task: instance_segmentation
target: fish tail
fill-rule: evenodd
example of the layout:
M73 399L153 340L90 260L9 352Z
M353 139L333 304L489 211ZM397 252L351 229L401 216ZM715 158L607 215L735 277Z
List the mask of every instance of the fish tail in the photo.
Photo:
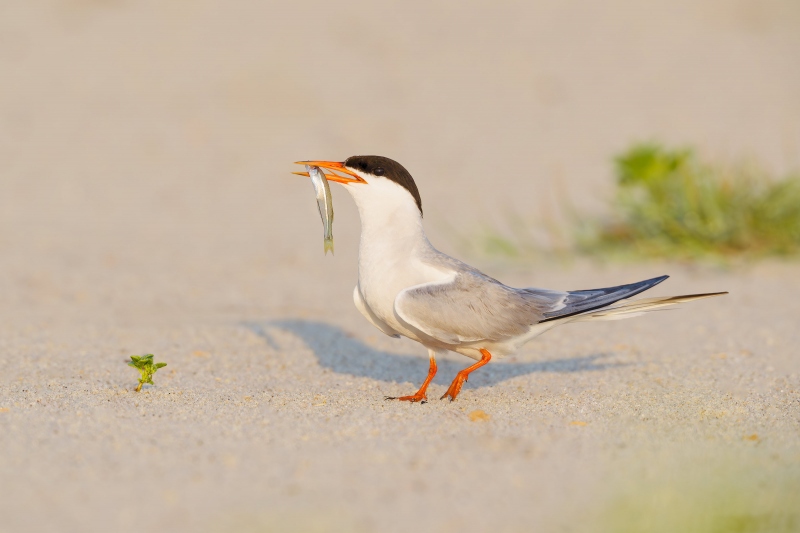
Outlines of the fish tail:
M329 250L333 255L334 251L334 244L333 240L324 239L324 252L326 256Z

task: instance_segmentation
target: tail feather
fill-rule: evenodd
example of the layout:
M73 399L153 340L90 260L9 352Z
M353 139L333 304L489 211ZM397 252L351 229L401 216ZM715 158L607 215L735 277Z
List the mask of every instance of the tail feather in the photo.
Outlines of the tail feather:
M728 294L728 292L718 292L714 293L710 293L664 297L659 297L631 300L621 300L617 302L612 306L587 312L574 316L574 321L604 320L615 320L631 318L637 316L653 311L660 310L666 307L679 304L706 298Z

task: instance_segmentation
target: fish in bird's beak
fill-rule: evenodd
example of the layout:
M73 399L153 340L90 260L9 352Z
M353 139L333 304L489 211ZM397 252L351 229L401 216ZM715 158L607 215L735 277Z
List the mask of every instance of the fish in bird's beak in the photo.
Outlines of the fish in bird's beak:
M320 161L299 161L294 164L296 164L319 167L321 169L327 169L333 172L327 173L321 172L328 181L332 181L344 184L355 183L366 183L366 181L355 173L349 170L345 167L343 162ZM293 174L309 177L309 172L293 172ZM336 173L346 174L346 177Z

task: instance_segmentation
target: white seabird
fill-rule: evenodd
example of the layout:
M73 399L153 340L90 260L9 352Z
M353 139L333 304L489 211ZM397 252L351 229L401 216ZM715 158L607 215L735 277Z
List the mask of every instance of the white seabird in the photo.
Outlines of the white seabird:
M571 291L509 287L472 267L435 249L425 235L422 224L422 206L418 189L410 173L396 161L380 156L353 156L342 162L320 161L302 161L297 163L329 170L324 175L328 180L343 184L356 202L362 225L358 266L358 283L353 292L355 305L368 321L384 333L393 337L406 336L428 348L430 360L428 376L416 394L389 399L417 402L427 401L426 391L437 370L436 354L449 350L479 361L459 372L442 398L455 400L471 372L497 358L512 354L528 341L554 327L568 322L624 319L668 306L723 294L726 292L627 300L667 279L663 276L635 283L600 289Z

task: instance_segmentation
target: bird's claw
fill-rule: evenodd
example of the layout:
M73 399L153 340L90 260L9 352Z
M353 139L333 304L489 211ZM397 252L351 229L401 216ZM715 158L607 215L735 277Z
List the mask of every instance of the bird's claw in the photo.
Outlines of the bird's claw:
M427 398L425 394L420 394L419 393L412 395L408 396L396 397L385 396L384 400L391 400L406 401L414 403L418 403L422 404L427 403Z
M444 395L439 399L444 399L449 397L450 401L454 401L460 392L464 383L468 380L468 376L463 374L459 373L454 380Z

